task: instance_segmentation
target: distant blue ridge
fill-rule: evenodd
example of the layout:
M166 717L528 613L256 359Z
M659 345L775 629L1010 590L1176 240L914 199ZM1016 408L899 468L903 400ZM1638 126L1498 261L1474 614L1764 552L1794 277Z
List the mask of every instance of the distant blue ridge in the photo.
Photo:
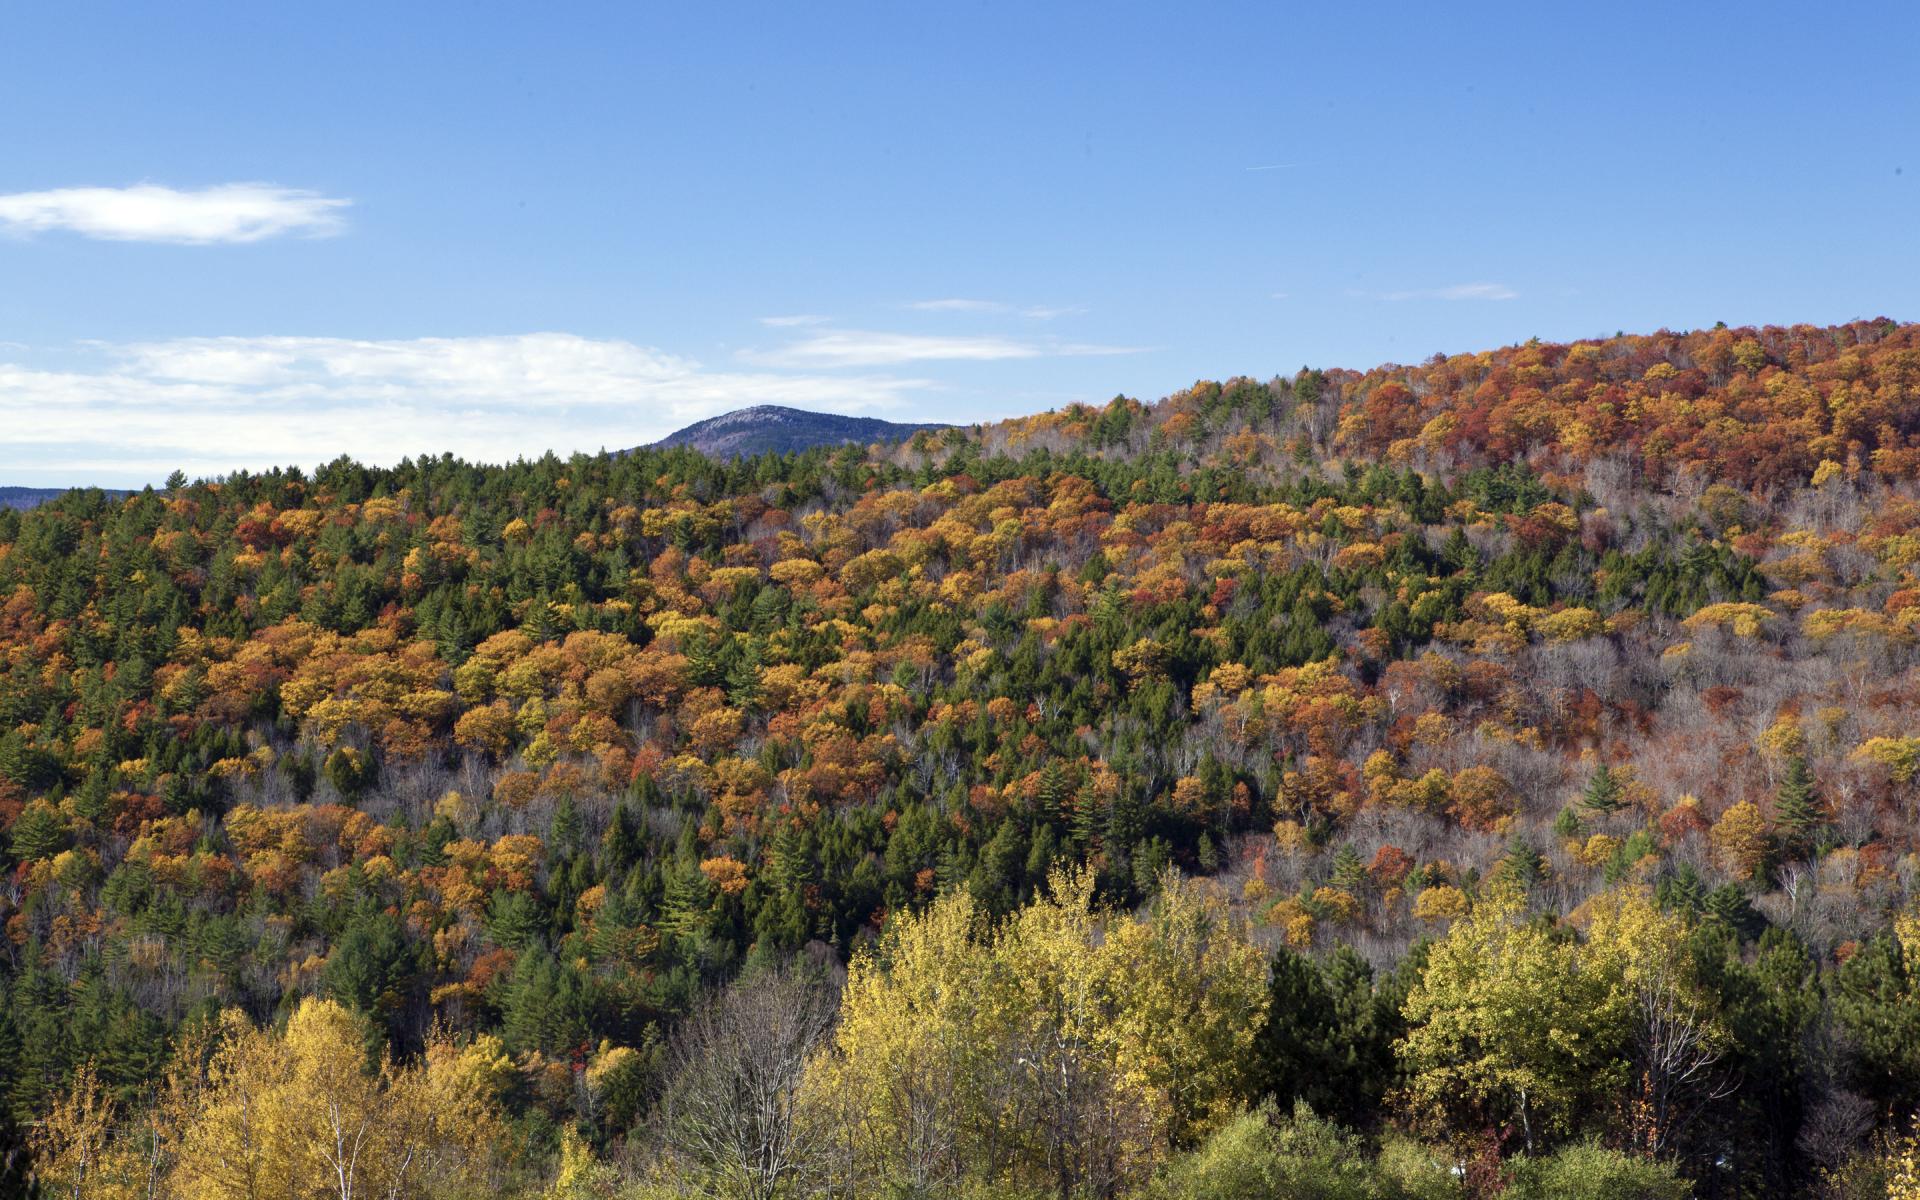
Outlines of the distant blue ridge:
M47 487L0 486L0 508L31 509L73 490L86 490L86 484L71 488ZM133 494L127 489L99 489L110 497L121 498Z

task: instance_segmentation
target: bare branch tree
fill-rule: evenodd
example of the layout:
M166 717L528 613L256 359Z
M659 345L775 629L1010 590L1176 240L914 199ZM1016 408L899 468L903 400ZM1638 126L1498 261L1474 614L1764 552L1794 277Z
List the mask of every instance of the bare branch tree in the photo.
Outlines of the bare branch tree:
M1674 966L1666 965L1649 973L1639 983L1639 1025L1635 1037L1641 1092L1635 1099L1634 1139L1642 1150L1655 1156L1664 1153L1680 1130L1707 1105L1733 1094L1739 1081L1718 1068L1724 1052L1706 997L1679 977Z
M798 1094L808 1060L831 1033L838 1007L833 988L819 972L796 966L762 970L747 976L689 1017L679 1030L670 1052L671 1082L663 1101L663 1130L670 1152L749 1200L768 1200L795 1191L821 1164L826 1148L798 1111Z

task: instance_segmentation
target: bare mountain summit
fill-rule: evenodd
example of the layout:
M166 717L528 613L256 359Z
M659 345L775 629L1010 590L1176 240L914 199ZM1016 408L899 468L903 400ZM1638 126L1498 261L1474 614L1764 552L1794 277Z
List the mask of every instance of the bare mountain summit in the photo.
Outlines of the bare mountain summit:
M936 431L950 427L939 423L917 424L889 422L881 419L812 412L774 405L763 405L737 410L687 426L652 444L651 448L689 447L715 458L730 458L804 450L817 446L902 441L923 430Z

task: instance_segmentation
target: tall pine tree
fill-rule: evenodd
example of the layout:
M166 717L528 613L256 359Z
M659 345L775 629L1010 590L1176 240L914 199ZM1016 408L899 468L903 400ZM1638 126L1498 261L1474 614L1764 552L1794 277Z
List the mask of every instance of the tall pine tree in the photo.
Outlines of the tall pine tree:
M1616 774L1604 763L1596 767L1582 793L1581 803L1587 809L1598 812L1607 813L1617 811L1624 803L1622 787Z
M1792 858L1804 858L1814 850L1824 823L1824 817L1811 773L1803 756L1796 754L1789 761L1786 775L1776 794L1774 820L1782 849Z

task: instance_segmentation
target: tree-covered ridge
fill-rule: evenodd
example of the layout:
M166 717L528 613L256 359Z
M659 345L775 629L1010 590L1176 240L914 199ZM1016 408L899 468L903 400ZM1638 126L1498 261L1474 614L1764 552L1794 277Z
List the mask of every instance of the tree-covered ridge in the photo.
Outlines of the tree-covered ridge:
M1920 1028L1920 1004L1894 924L1913 904L1920 508L1913 489L1920 327L1868 322L1829 329L1724 330L1521 347L1401 367L1200 385L1151 406L1120 399L904 443L717 461L681 448L479 467L445 457L237 475L118 498L84 491L0 520L0 827L6 830L5 1086L17 1121L41 1119L86 1070L129 1112L165 1077L178 1045L225 1009L268 1025L321 998L367 1021L403 1065L487 1036L512 1067L501 1110L539 1148L571 1128L604 1152L661 1111L675 1033L706 987L802 949L855 960L909 915L963 895L984 922L1017 921L1060 862L1085 865L1089 905L1161 903L1169 870L1212 877L1253 944L1276 949L1269 1016L1245 1019L1254 1070L1221 1103L1300 1100L1356 1128L1484 1140L1488 1156L1609 1137L1619 1148L1728 1172L1737 1188L1799 1187L1905 1121L1920 1093L1904 1030ZM1713 1076L1747 1081L1686 1122L1568 1116L1637 1087L1626 1017L1650 968L1578 954L1596 900L1642 886L1659 904L1635 926L1674 945L1662 987L1713 1014ZM1514 1063L1471 1058L1479 1034L1435 1030L1420 997L1453 985L1491 1010L1556 978L1600 1057ZM1172 1123L1152 1101L1158 1147L1186 1151L1225 1125ZM1474 974L1491 957L1539 970L1502 986Z

